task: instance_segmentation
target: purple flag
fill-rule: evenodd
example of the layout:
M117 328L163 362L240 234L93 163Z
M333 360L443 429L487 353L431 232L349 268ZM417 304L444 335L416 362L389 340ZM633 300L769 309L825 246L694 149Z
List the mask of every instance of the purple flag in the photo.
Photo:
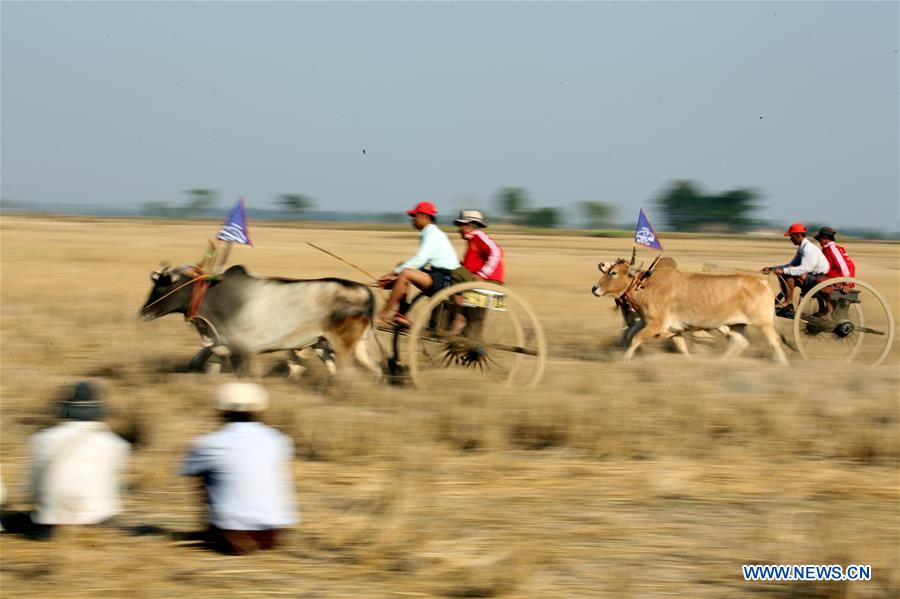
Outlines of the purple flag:
M249 237L245 204L244 198L240 198L231 211L227 219L217 235L217 239L232 243L249 245L253 245Z
M634 241L634 243L663 251L663 248L642 208L639 215Z

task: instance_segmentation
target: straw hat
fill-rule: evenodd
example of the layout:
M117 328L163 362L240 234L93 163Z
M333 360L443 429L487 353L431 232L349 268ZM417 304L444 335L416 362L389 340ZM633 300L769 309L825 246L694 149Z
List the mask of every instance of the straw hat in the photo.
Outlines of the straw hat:
M487 226L484 221L484 218L481 212L477 210L461 210L458 217L454 222L454 225L472 224L481 228L486 228Z
M260 412L268 409L269 399L266 390L261 386L255 383L245 383L235 382L221 385L217 390L214 399L214 405L217 410L225 412Z

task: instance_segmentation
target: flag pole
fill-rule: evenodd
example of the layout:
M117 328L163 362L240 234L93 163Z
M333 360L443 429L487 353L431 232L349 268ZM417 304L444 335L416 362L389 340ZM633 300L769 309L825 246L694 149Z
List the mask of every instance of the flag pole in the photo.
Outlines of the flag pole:
M214 269L214 272L218 274L222 272L227 261L232 247L232 242L224 242L224 246L223 250L220 255L217 247L216 256L216 261ZM221 243L217 245L221 246Z

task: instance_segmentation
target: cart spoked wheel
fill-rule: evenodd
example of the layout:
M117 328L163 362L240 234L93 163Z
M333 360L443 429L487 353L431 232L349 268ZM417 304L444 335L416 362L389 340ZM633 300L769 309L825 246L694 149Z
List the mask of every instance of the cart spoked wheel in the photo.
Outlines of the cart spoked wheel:
M793 338L795 346L804 358L813 360L826 359L851 361L864 365L875 365L883 361L891 349L894 335L894 319L887 302L877 290L866 282L850 277L828 279L818 284L803 296L793 318Z
M415 302L406 316L413 323L407 332L394 338L398 343L396 354L401 358L410 382L420 388L450 388L481 381L505 385L516 384L534 387L542 378L547 359L547 349L543 329L534 313L521 297L505 287L492 283L475 281L454 285L425 300Z

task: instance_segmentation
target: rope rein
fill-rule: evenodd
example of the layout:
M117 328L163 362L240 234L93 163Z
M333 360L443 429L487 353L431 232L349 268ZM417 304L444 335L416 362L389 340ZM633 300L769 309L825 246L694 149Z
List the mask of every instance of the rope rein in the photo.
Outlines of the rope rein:
M147 309L178 291L186 286L194 283L199 280L208 279L214 277L214 274L201 274L180 285L142 308L142 312L146 311Z

